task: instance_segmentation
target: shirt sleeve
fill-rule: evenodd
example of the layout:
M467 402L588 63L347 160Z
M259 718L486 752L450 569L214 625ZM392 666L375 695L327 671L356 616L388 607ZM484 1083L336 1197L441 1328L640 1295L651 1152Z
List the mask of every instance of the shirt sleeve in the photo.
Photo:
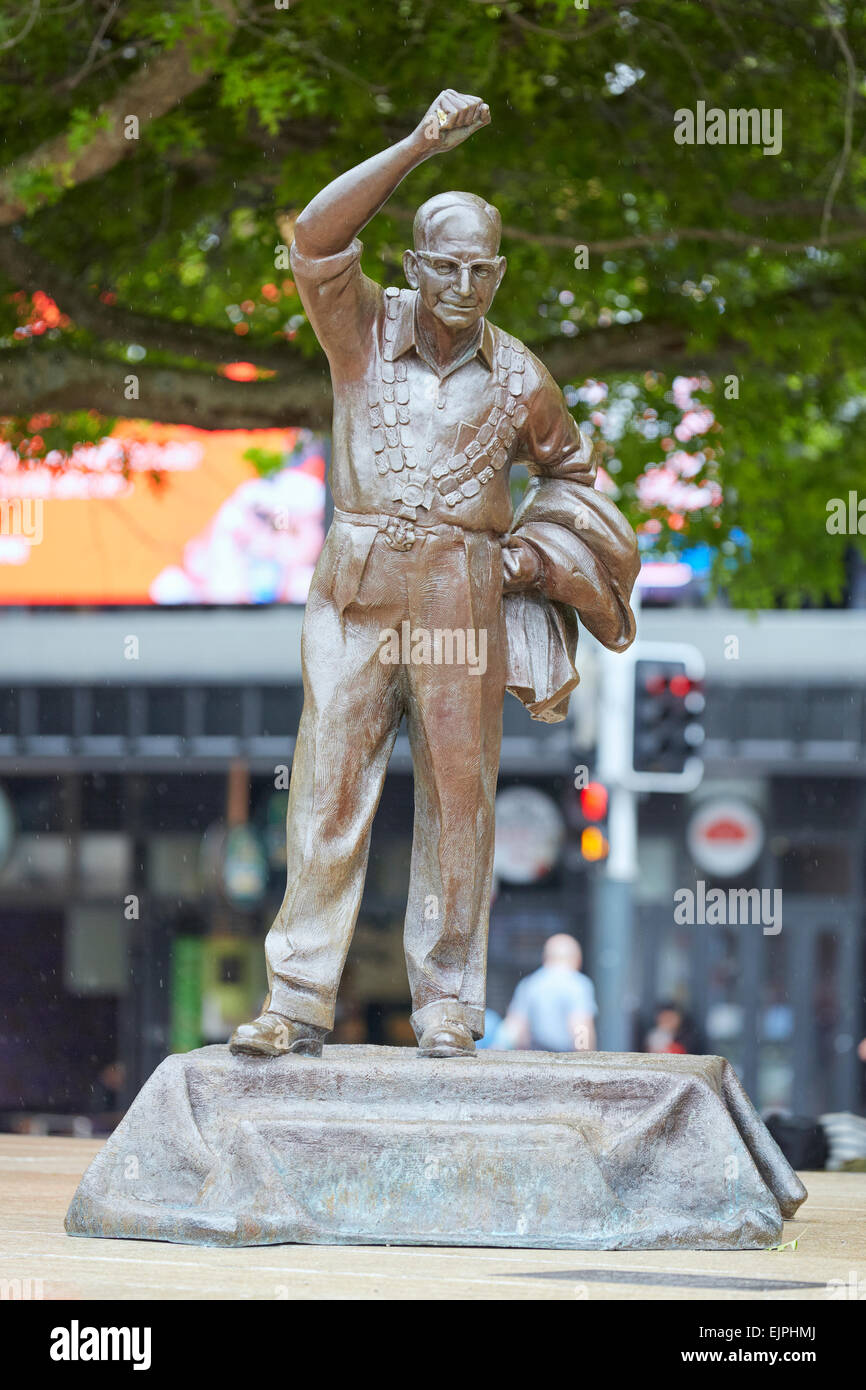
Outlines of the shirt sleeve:
M591 441L583 436L566 405L562 392L546 368L537 363L540 380L528 403L528 413L521 441L523 455L531 474L539 478L565 479L590 487L594 487L596 468Z
M293 243L290 254L290 263L303 307L319 342L332 365L346 366L365 360L370 334L383 299L383 289L363 273L360 262L362 243L356 238L343 250L327 257L315 258L302 255Z

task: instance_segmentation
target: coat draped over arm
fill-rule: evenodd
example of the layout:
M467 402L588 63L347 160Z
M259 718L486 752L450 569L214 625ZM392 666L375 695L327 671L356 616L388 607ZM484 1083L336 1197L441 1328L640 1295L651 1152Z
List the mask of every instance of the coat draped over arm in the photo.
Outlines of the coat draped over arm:
M636 535L613 501L596 487L596 465L592 442L582 435L567 409L558 387L545 372L531 409L527 456L531 482L504 543L530 546L541 561L541 576L533 589L504 596L508 657L507 688L523 703L535 720L558 722L566 717L569 696L580 680L575 664L579 620L606 648L623 652L635 638L635 621L629 601L640 566Z

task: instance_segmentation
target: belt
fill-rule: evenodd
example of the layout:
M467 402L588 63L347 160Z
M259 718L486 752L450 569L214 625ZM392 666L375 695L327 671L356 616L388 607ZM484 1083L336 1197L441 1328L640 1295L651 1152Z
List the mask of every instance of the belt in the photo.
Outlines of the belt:
M358 514L334 507L334 519L346 523L374 527L382 534L387 544L396 550L407 551L411 549L418 537L428 534L445 535L467 535L467 529L451 523L439 523L423 525L413 520L385 513ZM471 534L500 534L490 530Z

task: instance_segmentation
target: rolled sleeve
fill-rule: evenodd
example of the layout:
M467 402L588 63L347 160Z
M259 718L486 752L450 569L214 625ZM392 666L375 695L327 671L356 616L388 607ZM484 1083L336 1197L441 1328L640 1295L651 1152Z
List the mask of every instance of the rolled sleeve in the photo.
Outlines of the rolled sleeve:
M290 254L290 264L304 309L318 340L332 363L349 364L365 356L370 334L383 294L381 287L364 275L360 263L362 244L356 237L345 249L330 256L315 258L303 255L293 243Z
M567 407L561 391L547 370L539 364L540 380L530 400L522 442L527 465L531 474L539 478L567 479L590 487L594 486L596 471L593 448L590 440L582 435L578 426Z

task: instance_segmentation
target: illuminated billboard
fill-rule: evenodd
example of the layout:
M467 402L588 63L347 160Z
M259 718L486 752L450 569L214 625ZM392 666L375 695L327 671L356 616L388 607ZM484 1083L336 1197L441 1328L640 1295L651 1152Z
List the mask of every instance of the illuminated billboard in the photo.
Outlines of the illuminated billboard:
M303 603L324 538L326 441L304 430L206 431L190 427L124 422L99 443L76 449L60 468L49 457L23 467L13 449L0 443L0 603L7 605L152 605Z

